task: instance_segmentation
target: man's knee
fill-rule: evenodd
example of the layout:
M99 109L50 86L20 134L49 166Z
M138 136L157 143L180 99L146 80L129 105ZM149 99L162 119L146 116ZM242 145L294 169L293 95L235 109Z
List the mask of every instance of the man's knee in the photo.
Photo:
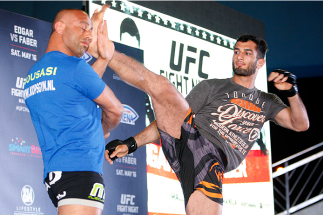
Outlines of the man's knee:
M173 94L174 95L178 93L176 88L175 87L166 77L159 75L157 75L154 81L151 83L149 95L154 98L160 98L164 97L171 98Z

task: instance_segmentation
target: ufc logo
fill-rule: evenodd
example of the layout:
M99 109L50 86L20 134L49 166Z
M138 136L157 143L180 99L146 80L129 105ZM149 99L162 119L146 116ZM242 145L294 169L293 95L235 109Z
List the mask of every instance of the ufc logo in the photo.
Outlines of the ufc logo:
M134 201L135 195L125 194L121 194L121 204L123 204L128 205L130 202L130 205L135 205Z

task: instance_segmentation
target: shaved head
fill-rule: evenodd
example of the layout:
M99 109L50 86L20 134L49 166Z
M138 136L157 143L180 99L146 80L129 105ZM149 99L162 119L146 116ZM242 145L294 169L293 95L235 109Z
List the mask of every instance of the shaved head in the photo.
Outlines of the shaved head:
M79 12L83 13L88 16L84 11L77 9L65 9L61 10L61 11L56 14L58 15L56 15L52 25L52 32L56 31L55 30L55 24L59 21L65 23L67 23L72 20L70 19L73 18L75 15L75 13Z
M71 56L81 57L88 48L92 40L92 30L93 28L91 20L88 15L84 11L76 9L66 9L59 11L53 22L52 28L52 32L48 46L47 52L52 51L59 51L68 55Z

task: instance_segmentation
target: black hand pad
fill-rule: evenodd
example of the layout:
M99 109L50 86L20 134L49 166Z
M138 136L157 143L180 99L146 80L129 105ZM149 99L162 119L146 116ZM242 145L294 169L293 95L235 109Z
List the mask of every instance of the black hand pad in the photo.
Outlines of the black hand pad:
M280 69L276 69L271 72L276 72L285 76L283 77L287 77L289 78L285 81L293 85L291 89L287 90L281 90L280 92L287 97L291 97L297 94L298 92L298 88L296 84L297 77L293 74L285 70Z
M106 145L105 150L108 150L109 152L108 154L111 160L113 161L119 157L116 156L112 158L110 156L115 150L117 146L123 144L122 141L117 139L118 140L114 140L110 142Z
M128 154L132 153L137 150L137 144L134 138L133 137L129 137L129 138L123 141L117 139L110 142L106 145L105 149L109 151L109 157L115 150L118 145L120 145L125 144L128 148ZM110 159L113 161L118 157L116 156L113 158Z

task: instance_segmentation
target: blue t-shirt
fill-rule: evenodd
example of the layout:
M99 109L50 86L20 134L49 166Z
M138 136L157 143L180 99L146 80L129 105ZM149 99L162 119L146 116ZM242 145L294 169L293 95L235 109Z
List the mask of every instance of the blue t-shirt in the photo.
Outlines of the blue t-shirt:
M46 54L31 68L26 79L24 94L25 98L26 104L30 111L32 120L37 134L42 153L44 165L44 179L50 171L94 171L102 174L104 151L105 144L101 120L101 110L93 100L97 98L104 90L105 84L92 67L83 60L79 58L67 55L57 51L53 51Z

